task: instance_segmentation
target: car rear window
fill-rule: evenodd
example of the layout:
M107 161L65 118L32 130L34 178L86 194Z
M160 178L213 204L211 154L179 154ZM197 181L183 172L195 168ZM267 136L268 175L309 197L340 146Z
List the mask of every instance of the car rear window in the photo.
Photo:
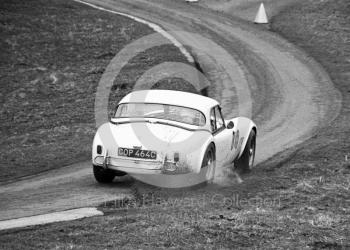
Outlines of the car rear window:
M118 105L115 115L115 118L153 118L169 120L188 124L198 126L205 126L205 117L202 112L198 111L198 110L186 107L165 104L145 103L124 103Z

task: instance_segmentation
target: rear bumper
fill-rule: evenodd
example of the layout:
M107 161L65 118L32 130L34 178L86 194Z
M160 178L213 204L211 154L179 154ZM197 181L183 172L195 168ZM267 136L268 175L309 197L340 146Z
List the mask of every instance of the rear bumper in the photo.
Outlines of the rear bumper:
M177 169L175 163L168 162L164 163L160 161L137 160L133 159L132 160L119 158L100 156L96 156L93 161L93 164L99 166L109 169L121 171L131 174L167 174L165 175L174 174L181 174L176 171Z

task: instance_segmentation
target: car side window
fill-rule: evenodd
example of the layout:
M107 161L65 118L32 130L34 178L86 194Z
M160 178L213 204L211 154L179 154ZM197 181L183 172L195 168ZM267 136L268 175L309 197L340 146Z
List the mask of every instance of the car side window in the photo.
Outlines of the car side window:
M214 132L216 131L216 124L215 113L214 109L215 108L211 109L210 115L210 119L211 131Z
M224 120L222 116L221 111L219 107L220 106L213 107L210 113L210 123L212 132L215 133L215 132L220 130L224 128L225 126Z
M219 107L220 106L216 106L215 108L216 128L218 130L224 127L224 120L222 116L221 111Z

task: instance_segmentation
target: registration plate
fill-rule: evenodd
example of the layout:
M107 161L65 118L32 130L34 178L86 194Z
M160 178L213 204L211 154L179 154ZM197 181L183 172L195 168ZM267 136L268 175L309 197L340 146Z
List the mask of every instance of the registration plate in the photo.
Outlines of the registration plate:
M156 159L157 155L156 151L146 150L137 149L125 148L120 148L122 147L118 148L118 155L121 156L134 158L149 159Z

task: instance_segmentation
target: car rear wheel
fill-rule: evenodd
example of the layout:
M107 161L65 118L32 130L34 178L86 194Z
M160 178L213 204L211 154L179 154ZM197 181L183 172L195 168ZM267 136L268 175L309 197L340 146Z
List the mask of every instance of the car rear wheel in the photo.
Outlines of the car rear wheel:
M202 162L202 168L207 166L211 166L209 165L213 164L214 160L215 160L215 156L213 146L209 146L208 149L207 149Z
M124 176L128 173L122 171L114 170L113 171L115 175L115 176L122 177L120 176Z
M102 183L108 183L112 182L116 174L112 170L103 168L104 167L98 166L93 165L93 170L94 176L97 182Z
M213 145L210 145L207 149L204 155L202 162L202 168L204 167L208 167L207 173L206 176L207 180L211 180L214 178L215 164L215 150Z
M253 168L255 156L256 146L256 134L254 130L251 130L246 144L243 152L240 158L235 160L234 163L235 168L239 171L243 172L247 172L251 170Z

